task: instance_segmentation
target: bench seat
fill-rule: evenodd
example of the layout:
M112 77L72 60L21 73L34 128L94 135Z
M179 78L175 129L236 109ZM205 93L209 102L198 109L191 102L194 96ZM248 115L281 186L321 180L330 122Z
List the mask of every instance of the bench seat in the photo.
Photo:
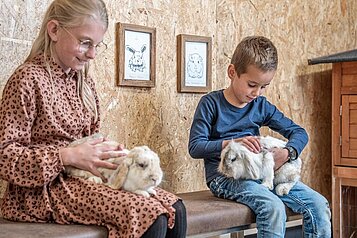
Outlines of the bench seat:
M187 237L204 237L215 236L223 234L238 232L255 227L255 221L256 217L250 208L242 204L232 201L215 197L209 190L205 191L201 191L177 194L182 198L187 210L187 222L188 226L187 231ZM293 213L290 209L286 209L288 221L301 220L303 216Z
M215 236L230 233L235 233L255 227L255 216L247 206L231 201L214 197L209 190L177 194L182 198L187 210L187 237L193 238ZM0 238L34 238L40 237L63 238L103 238L107 237L107 229L104 227L80 225L65 225L42 223L36 223L14 222L6 220L0 217ZM294 214L290 209L287 209L288 221L301 219L301 215Z
M53 238L107 238L108 235L106 227L95 226L77 225L65 225L45 223L39 223L17 222L10 221L0 218L0 238L36 238L40 237Z

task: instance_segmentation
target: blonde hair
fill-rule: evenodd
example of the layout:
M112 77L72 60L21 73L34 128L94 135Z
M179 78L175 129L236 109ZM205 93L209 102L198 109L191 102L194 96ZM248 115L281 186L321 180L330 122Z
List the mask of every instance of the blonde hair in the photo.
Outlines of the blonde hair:
M275 70L277 69L278 61L278 57L277 50L273 43L267 38L262 36L250 36L244 38L237 46L232 57L231 62L234 66L237 73L239 75L246 73L248 65L253 65L264 72Z
M49 7L44 17L40 31L38 36L35 40L29 55L28 56L25 61L29 61L39 54L43 53L46 68L51 78L53 77L50 68L49 59L53 59L52 42L47 32L47 23L52 20L58 21L59 25L66 28L81 26L86 18L91 18L101 22L102 22L106 30L108 27L108 15L105 3L101 0L54 0ZM88 77L89 64L87 63L82 71L79 72L79 78L77 82L77 91L84 105L89 111L93 113L95 122L98 120L98 110L93 91L84 79Z

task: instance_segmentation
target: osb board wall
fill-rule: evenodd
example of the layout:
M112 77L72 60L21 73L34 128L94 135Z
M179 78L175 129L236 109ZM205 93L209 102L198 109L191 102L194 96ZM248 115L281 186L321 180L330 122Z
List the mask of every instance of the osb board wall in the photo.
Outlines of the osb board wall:
M181 33L213 37L213 67L212 71L213 89L218 89L228 86L229 81L226 75L226 68L236 44L245 36L255 34L264 35L272 39L279 51L280 63L276 76L266 92L266 96L288 116L306 128L310 136L310 142L303 153L304 165L302 180L309 185L330 199L331 169L330 137L331 131L331 65L308 66L306 59L356 48L356 40L357 2L352 0L320 0L316 1L270 0L220 0L162 1L156 0L140 1L106 0L110 18L110 25L105 38L109 48L92 63L92 73L96 80L101 103L102 131L110 137L123 143L129 148L139 144L146 144L159 153L165 175L162 187L173 192L183 192L206 189L204 178L203 164L201 160L193 160L189 155L187 149L188 137L194 110L202 94L176 93L176 36ZM115 63L115 22L131 23L157 28L156 65L156 87L151 89L119 87L115 85L116 74ZM45 10L51 1L47 0L3 0L0 6L1 52L0 85L2 90L8 78L15 68L24 60L37 33ZM262 133L269 133L265 128ZM0 185L0 192L5 188Z

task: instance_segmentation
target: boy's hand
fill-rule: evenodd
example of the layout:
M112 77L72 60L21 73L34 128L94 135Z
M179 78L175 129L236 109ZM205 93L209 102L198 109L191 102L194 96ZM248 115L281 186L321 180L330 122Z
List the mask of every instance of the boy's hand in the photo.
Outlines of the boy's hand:
M249 150L254 153L259 153L261 150L261 146L260 142L259 137L255 136L247 136L245 137L234 139L235 142L239 142L244 145L244 146L248 148L248 150Z
M281 148L274 148L270 150L273 154L275 164L274 168L275 172L277 170L284 164L288 161L288 153L287 149Z

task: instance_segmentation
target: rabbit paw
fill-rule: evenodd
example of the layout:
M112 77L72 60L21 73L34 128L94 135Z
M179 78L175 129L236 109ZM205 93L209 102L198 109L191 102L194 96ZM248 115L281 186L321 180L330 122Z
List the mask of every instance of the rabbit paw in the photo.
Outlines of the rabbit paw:
M137 190L133 192L139 195L141 195L147 198L151 197L150 196L150 195L147 191L141 190Z
M90 181L98 184L102 184L103 182L101 178L95 176L91 176L93 177L88 178L88 181Z
M156 195L156 193L157 195L156 190L153 189L155 188L151 188L147 189L147 192L150 194Z
M288 184L284 183L285 184L279 184L277 185L275 190L277 195L281 196L286 195L288 194L292 186Z
M273 190L273 183L269 181L264 181L263 180L262 185L268 188L269 190Z

